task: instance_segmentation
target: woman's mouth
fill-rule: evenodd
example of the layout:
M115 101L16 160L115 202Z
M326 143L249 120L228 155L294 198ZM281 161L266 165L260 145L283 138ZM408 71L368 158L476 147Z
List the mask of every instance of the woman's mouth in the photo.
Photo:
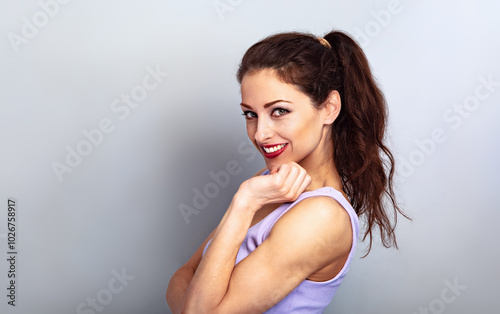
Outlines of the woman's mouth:
M265 146L267 147L261 146L264 153L264 156L267 158L274 158L278 156L286 149L287 145L287 143L283 144L281 144L270 146Z

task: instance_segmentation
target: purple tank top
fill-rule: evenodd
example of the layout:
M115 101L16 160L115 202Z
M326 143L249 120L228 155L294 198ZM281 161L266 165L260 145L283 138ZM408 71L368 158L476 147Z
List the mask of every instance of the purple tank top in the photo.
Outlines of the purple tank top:
M247 234L238 252L235 265L256 249L263 241L267 239L272 228L278 219L297 203L306 198L316 196L328 196L334 199L345 209L349 216L351 221L353 243L346 262L340 272L333 278L329 280L320 282L312 281L305 279L281 301L264 313L323 313L324 309L328 306L348 271L349 267L357 246L359 231L359 221L357 215L352 207L340 192L331 187L323 187L316 190L303 192L295 202L285 203L269 214L263 219L248 229ZM211 241L211 238L204 249L203 254L204 255ZM269 170L265 170L261 175L265 175L269 174Z

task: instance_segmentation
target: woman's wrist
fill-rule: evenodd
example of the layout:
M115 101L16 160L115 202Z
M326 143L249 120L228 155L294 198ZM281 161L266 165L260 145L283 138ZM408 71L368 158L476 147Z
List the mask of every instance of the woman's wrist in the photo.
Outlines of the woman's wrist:
M244 209L242 210L250 211L254 213L260 209L263 205L262 203L261 205L259 198L258 198L253 195L246 189L245 182L240 185L240 186L240 187L233 197L233 201L235 208Z

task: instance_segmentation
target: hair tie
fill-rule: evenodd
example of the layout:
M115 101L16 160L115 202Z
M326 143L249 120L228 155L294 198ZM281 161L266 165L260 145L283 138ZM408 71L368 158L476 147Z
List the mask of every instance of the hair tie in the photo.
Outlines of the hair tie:
M317 37L318 41L324 46L330 49L331 49L331 45L330 44L325 38L321 37Z

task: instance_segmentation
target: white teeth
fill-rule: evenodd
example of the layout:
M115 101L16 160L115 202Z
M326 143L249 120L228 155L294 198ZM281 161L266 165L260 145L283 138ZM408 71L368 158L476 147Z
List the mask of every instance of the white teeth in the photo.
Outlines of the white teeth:
M286 144L281 144L276 146L268 148L263 147L264 151L267 153L271 153L279 150L283 148Z

